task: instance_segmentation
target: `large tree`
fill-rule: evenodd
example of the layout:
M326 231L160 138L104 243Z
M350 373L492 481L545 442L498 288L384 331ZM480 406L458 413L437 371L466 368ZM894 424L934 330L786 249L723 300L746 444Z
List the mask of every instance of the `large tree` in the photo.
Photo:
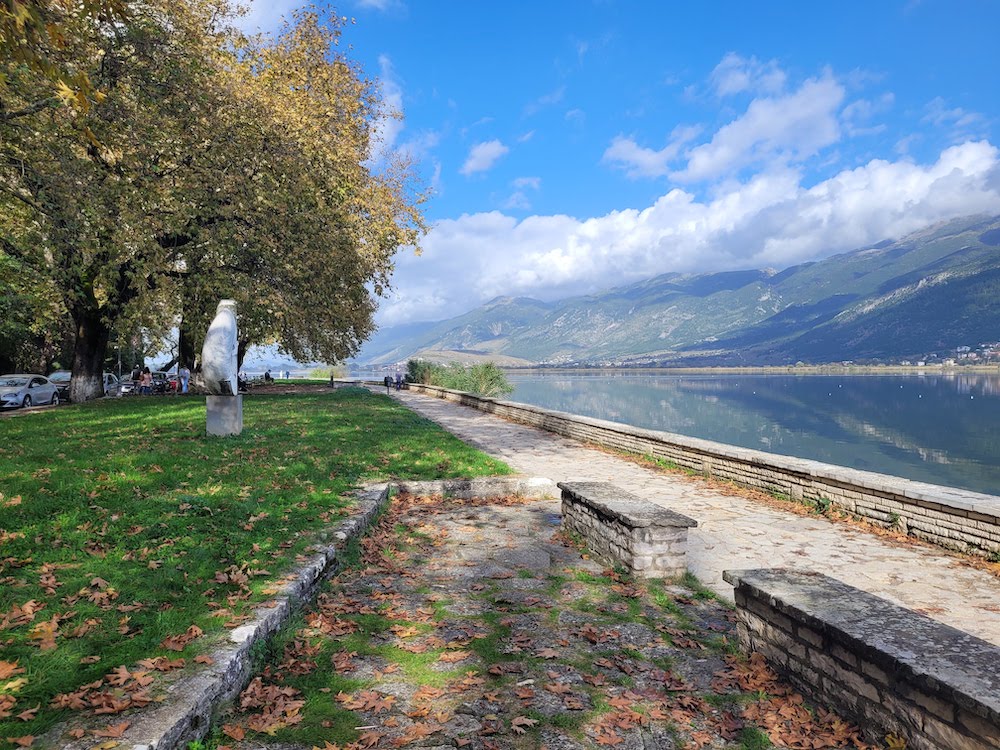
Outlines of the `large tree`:
M415 243L422 227L412 176L405 164L386 164L377 172L371 168L371 135L384 112L377 86L336 50L340 22L301 12L276 39L245 39L226 24L231 10L223 0L150 0L134 8L127 22L99 17L73 17L70 68L85 70L96 94L31 111L49 79L28 65L8 70L6 107L19 117L0 121L0 208L18 206L0 217L0 249L13 266L39 280L72 320L76 335L71 396L80 401L100 394L100 376L111 331L120 323L162 330L181 319L181 358L188 364L219 297L238 300L245 344L275 342L297 357L332 359L352 354L370 330L374 299L388 284L394 254L401 245Z
M214 240L183 244L181 357L189 366L219 294L239 301L241 345L275 343L295 358L333 361L353 354L371 331L376 296L388 288L394 254L400 246L415 244L423 227L419 209L423 196L415 192L412 172L403 160L382 156L375 165L373 135L383 119L397 115L384 107L378 86L338 51L342 21L310 10L296 13L275 39L253 39L240 52L239 63L226 67L231 93L226 120L235 126L220 134L229 167L220 201L205 210L191 232Z

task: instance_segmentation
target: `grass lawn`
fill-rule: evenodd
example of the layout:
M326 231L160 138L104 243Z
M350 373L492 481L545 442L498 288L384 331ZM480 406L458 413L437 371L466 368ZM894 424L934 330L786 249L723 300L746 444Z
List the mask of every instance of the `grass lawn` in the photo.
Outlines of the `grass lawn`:
M387 398L354 388L319 394L250 396L244 401L244 434L235 438L206 438L203 397L125 398L25 414L0 420L0 742L0 748L13 745L9 738L36 736L73 710L114 715L156 697L155 675L193 658L213 632L238 625L309 545L315 533L349 513L349 490L362 482L395 478L426 479L511 473L509 468L473 449Z

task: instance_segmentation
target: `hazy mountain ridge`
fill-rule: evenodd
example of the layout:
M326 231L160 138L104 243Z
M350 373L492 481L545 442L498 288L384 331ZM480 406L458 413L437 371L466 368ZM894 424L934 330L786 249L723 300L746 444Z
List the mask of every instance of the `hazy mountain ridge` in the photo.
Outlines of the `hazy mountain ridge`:
M711 364L782 364L798 361L821 362L913 356L960 345L1000 339L1000 217L977 216L935 225L896 241L886 240L872 246L782 270L752 270L690 275L670 273L604 292L547 303L528 298L500 297L455 319L382 331L365 347L358 361L380 363L396 362L431 351L439 357L500 356L509 361L546 364L655 363Z

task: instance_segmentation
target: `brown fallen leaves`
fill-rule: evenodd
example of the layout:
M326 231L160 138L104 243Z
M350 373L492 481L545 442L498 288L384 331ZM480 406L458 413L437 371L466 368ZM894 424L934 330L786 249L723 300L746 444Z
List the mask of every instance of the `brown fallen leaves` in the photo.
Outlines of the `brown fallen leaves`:
M333 593L324 593L281 653L239 700L247 714L231 717L222 734L238 744L254 732L271 734L301 721L306 696L295 687L297 678L323 667L366 683L368 687L327 697L358 716L345 720L359 732L355 741L341 747L328 741L319 750L380 750L430 744L498 750L531 745L540 730L555 731L560 725L546 716L573 716L589 747L631 746L640 734L675 728L687 748L738 744L741 732L750 724L764 729L776 745L794 748L867 747L857 739L857 729L822 711L810 712L787 686L783 686L758 655L746 663L731 658L712 684L716 694L766 694L741 710L725 710L701 697L713 667L664 669L660 660L677 658L681 665L722 659L702 641L716 643L731 627L717 606L672 592L676 604L693 610L691 622L710 609L710 636L651 606L647 589L611 570L601 574L606 580L583 594L593 598L592 619L575 606L571 569L564 570L570 582L554 589L516 585L532 571L490 576L452 588L447 583L449 535L458 528L475 537L467 506L442 499L399 497L363 543L360 566L339 575ZM401 668L400 651L422 655L435 672L446 675L443 687L415 684L410 670ZM452 616L441 611L444 600L448 611L463 610L462 596L468 596L476 613L491 605L490 615ZM482 638L493 638L494 659L482 662ZM380 680L394 671L391 682L407 684L406 690L389 689ZM456 510L457 523L441 521L435 513ZM342 729L349 725L327 720L321 726ZM321 645L329 647L329 662L320 657ZM457 710L460 705L476 707L472 714ZM385 623L371 633L369 622ZM470 730L469 714L477 718Z
M872 746L861 740L859 728L844 721L836 715L821 708L811 710L806 707L802 696L780 681L777 674L770 668L762 654L754 652L747 661L742 661L734 657L727 658L728 667L717 675L712 684L713 689L721 692L736 689L764 694L766 698L747 705L743 711L743 718L755 724L768 734L772 742L783 747L816 750L823 748L854 747L860 750L872 750Z
M191 625L184 634L166 637L160 644L163 648L174 651L183 651L189 643L203 635L203 630L196 625Z
M256 732L272 735L282 728L299 723L302 719L301 710L305 703L299 690L287 686L265 685L260 677L254 678L240 696L239 704L242 709L257 709L255 713L251 713L246 723L246 727Z

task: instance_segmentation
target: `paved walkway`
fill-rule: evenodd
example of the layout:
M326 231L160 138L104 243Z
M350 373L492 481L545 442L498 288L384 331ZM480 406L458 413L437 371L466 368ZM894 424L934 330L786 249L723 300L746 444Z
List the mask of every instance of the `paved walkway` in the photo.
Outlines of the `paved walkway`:
M720 494L681 477L656 473L633 463L536 428L519 425L480 411L427 396L404 391L391 394L466 442L502 460L525 475L546 477L554 481L575 480L609 481L629 491L698 520L700 527L690 530L688 567L702 582L731 601L733 589L722 580L723 569L786 567L816 570L1000 645L1000 578L963 565L958 559L922 546L910 547L892 544L875 535L816 516L803 517L734 496Z

